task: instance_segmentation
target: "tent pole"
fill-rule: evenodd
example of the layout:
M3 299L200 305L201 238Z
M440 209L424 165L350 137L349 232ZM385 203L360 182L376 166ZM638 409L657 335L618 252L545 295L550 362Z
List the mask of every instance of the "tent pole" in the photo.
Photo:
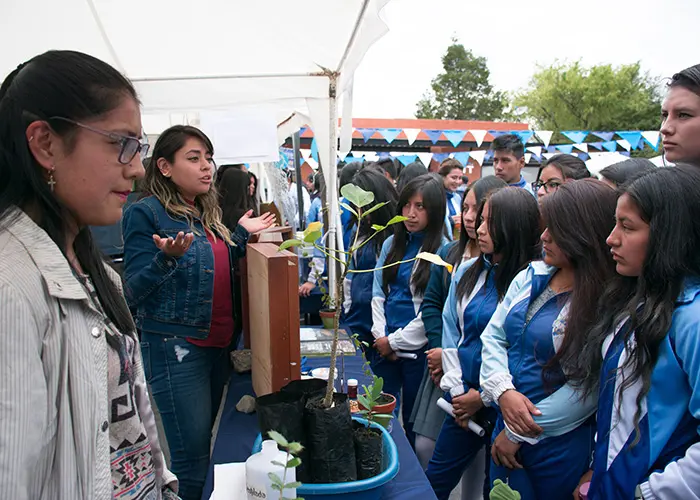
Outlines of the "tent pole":
M299 218L300 230L304 231L306 227L305 211L303 193L302 191L304 188L302 184L301 173L300 135L299 130L293 134L292 139L294 154L294 158L295 172L297 192L299 212Z
M327 243L331 255L335 255L334 249L338 248L336 238L336 233L338 214L337 162L336 164L337 150L337 128L338 122L337 113L336 92L339 74L334 73L329 76L329 125L330 163L328 166L328 177L326 185L326 199L329 210L329 225ZM329 281L329 295L335 299L336 283L338 277L337 272L338 269L335 263L329 263L328 275ZM341 304L336 304L337 307L341 307Z

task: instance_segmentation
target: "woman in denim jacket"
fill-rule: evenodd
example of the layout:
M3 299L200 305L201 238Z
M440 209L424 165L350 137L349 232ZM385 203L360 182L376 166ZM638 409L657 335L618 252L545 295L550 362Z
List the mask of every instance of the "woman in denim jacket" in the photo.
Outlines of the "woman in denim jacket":
M211 431L229 373L228 354L232 345L234 326L232 279L233 260L244 255L249 234L269 227L273 220L270 214L251 219L251 210L242 216L233 234L222 223L217 194L212 187L214 173L213 146L204 133L192 126L174 126L164 132L156 142L145 180L146 197L129 207L123 218L126 296L140 332L146 376L161 415L172 459L172 468L181 475L180 495L185 500L200 499L209 464Z

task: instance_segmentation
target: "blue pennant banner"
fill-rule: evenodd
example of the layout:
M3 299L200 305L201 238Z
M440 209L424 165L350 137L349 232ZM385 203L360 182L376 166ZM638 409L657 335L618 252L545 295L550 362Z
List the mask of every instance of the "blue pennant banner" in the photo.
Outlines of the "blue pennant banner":
M611 152L615 152L617 149L617 142L615 141L608 141L603 143L602 144L603 148L608 151Z
M573 145L558 145L554 147L556 147L560 152L568 154L571 154L573 150Z
M630 144L632 149L637 149L639 146L642 139L642 135L641 132L629 131L617 131L616 133L623 139L627 140Z
M449 153L436 153L434 154L433 155L433 160L440 164L446 159L449 157Z
M525 130L527 131L518 131L515 132L514 131L515 135L519 136L521 140L524 145L534 136L534 132L529 130Z
M391 157L391 153L385 151L381 151L377 153L378 158L382 159L383 158L387 158Z
M415 155L401 155L396 158L405 166L409 165L417 160L418 156L414 154Z
M311 155L313 159L317 162L319 161L318 154L318 147L317 142L315 138L312 139L311 148Z
M623 151L621 152L620 153L620 154L627 157L631 157L631 153L627 151Z
M402 131L402 129L394 128L389 128L385 129L379 129L379 132L390 145Z
M548 153L556 153L558 152L555 145L551 145L546 148Z
M494 154L493 150L487 150L487 151L484 157L484 162L493 160Z
M588 154L582 152L577 154L578 158L585 162L586 161L590 158Z
M490 130L489 133L494 139L501 136L513 133L509 131L500 131Z
M308 127L301 127L299 133L301 138L305 132L306 132L307 128Z
M352 155L350 155L345 158L345 163L348 164L356 162L362 162L364 161L364 157L362 156L356 157Z
M562 131L562 134L572 141L572 142L577 144L583 143L585 139L588 135L590 131Z
M445 130L443 132L446 137L451 144L456 148L460 144L464 138L467 132L466 130Z
M592 134L593 134L607 142L611 141L615 134L615 132L611 132L593 131Z
M366 143L374 134L378 130L375 128L358 128L360 129L355 129L357 130L362 134L364 142Z
M453 157L458 161L459 161L462 166L466 166L469 162L470 154L469 152L456 152L458 153L454 153Z
M443 132L442 130L435 130L427 129L429 130L424 129L423 131L429 138L433 144L436 144L439 140Z
M589 149L592 147L599 150L602 150L602 142L594 142L592 143L588 143Z

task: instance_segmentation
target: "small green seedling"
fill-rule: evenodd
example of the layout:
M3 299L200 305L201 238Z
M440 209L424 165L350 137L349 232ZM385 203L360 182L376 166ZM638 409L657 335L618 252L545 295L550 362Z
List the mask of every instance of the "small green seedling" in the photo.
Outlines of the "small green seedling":
M499 479L494 480L494 486L490 493L489 498L491 500L521 500L521 496L518 492L511 489L509 485L503 482Z
M272 488L276 491L280 491L280 500L305 500L302 498L292 498L284 496L284 489L295 489L301 487L302 483L298 482L286 483L288 469L298 467L301 463L301 459L297 455L303 451L302 444L295 442L288 442L286 438L279 433L274 431L269 431L268 436L277 443L278 447L287 452L286 463L282 463L277 461L272 461L272 464L284 468L284 473L282 479L276 473L269 473L268 476L272 482Z

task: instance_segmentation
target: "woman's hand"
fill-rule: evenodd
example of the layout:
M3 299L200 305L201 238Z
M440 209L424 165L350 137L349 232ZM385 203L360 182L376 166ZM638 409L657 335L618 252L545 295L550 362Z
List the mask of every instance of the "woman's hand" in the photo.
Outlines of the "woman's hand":
M299 296L302 297L309 297L311 292L316 286L315 284L309 282L305 282L304 284L299 287Z
M499 398L498 403L505 422L511 431L517 434L528 437L538 437L542 432L542 428L534 422L532 415L540 416L541 412L536 407L527 397L514 390L507 390Z
M593 471L589 470L582 476L580 480L578 485L573 494L573 499L576 500L581 500L581 496L579 492L580 488L584 483L592 481L591 480L593 475Z
M176 238L169 237L165 238L161 237L158 235L154 234L153 237L154 242L159 250L163 251L167 256L177 258L182 257L187 251L191 245L194 239L194 233L189 233L179 232Z
M473 416L484 407L481 396L478 390L472 388L466 393L456 397L453 397L452 402L454 413L456 418L468 418Z
M386 358L392 355L393 351L389 343L389 339L385 336L375 340L374 344L374 348L378 351L381 356Z
M506 467L510 469L522 469L523 467L516 458L516 455L522 444L512 442L506 437L505 430L504 430L499 433L492 446L491 454L496 465Z
M256 234L275 225L275 215L269 212L253 219L251 216L254 211L250 210L239 219L238 224L251 234Z
M428 368L431 372L438 371L442 371L442 348L435 348L427 351L427 360Z

